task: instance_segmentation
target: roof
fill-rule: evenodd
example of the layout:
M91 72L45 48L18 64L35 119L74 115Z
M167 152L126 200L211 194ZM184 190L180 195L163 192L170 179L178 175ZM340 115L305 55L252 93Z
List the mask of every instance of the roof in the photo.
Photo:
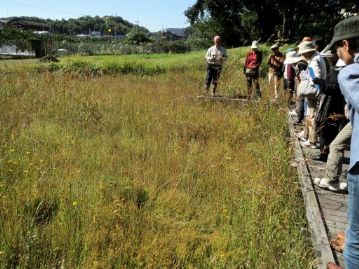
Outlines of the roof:
M171 33L173 35L184 38L185 36L186 38L186 29L188 28L168 28L165 30L167 33Z
M10 19L6 22L6 25L14 26L15 27L24 29L41 30L48 30L51 28L46 24L41 22L30 20L23 18L19 18L15 17Z

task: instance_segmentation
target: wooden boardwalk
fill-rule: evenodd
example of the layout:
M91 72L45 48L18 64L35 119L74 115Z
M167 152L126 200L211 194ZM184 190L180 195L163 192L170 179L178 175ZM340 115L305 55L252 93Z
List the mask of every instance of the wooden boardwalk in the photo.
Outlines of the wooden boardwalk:
M242 96L240 95L234 96L216 95L214 96L200 95L196 97L199 100L211 101L228 102L234 102L241 103L243 104L248 103L249 100L248 100L247 96Z
M300 146L299 140L295 135L296 132L300 132L304 126L294 124L291 116L289 116L289 121L291 136L291 140L294 146L294 154L295 156L294 163L298 168L298 172L302 185L302 191L306 207L306 212L313 239L313 243L317 254L318 262L318 268L326 268L326 262L334 260L343 267L343 255L331 249L329 243L329 239L341 231L345 231L347 224L347 213L348 195L345 193L337 193L327 190L322 189L313 184L314 177L324 177L326 163L312 160L312 157L319 154L319 149L312 149ZM343 172L341 176L341 181L346 181L346 176L349 160L349 152L345 152L345 163L343 168Z

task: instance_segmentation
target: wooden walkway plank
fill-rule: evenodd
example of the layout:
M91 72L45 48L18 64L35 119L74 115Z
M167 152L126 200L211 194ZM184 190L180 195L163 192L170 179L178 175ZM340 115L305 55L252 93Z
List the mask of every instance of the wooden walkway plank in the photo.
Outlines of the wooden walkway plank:
M248 96L230 96L218 95L212 96L200 95L195 97L200 100L216 101L225 102L234 102L243 103L247 103L253 100L250 100L246 97Z
M324 177L325 169L325 163L317 162L313 162L310 158L320 151L309 149L303 149L298 139L295 134L301 130L294 123L292 117L288 116L290 134L294 147L294 160L297 164L298 174L301 184L301 188L306 208L306 213L318 262L317 269L325 269L328 262L335 261L341 265L343 264L342 255L331 249L329 241L331 236L344 229L347 223L346 213L347 207L347 200L346 195L342 194L333 193L327 190L323 190L313 184L313 177Z

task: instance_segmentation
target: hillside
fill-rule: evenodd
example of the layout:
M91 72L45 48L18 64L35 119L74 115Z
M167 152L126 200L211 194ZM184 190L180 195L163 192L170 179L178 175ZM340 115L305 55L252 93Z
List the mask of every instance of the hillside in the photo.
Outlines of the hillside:
M111 34L121 34L128 33L132 29L139 26L133 24L119 16L107 16L101 17L97 16L93 17L89 16L83 16L76 19L60 20L43 19L36 17L22 17L16 17L16 18L45 24L49 27L52 33L65 34L90 34L91 31L97 31L103 34L108 34L111 28ZM9 17L5 18L1 18L2 21L8 21L14 19L15 17ZM144 30L149 31L143 27L139 27Z

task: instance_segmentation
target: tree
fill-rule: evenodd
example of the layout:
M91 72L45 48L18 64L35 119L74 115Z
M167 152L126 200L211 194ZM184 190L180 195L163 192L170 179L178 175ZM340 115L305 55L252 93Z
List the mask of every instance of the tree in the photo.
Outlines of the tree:
M251 40L261 38L262 41L267 41L271 38L281 38L293 40L299 39L303 36L309 36L319 35L328 38L334 25L345 16L351 15L359 12L359 6L356 0L293 0L289 1L285 0L198 0L195 4L184 12L191 24L191 28L197 29L199 25L207 24L209 28L215 26L217 33L222 35L225 42L229 45L237 45L249 43Z
M146 30L143 28L138 27L134 27L128 34L127 41L128 39L129 43L135 44L139 44L144 43L150 41L150 39L148 35L148 30Z
M237 43L241 40L239 26L240 28L240 17L241 5L240 1L210 0L198 0L194 5L185 11L185 14L188 18L191 24L197 26L201 26L204 24L208 23L208 27L209 26L213 27L212 30L216 34L220 34L227 45L232 45ZM212 31L206 31L207 34Z

